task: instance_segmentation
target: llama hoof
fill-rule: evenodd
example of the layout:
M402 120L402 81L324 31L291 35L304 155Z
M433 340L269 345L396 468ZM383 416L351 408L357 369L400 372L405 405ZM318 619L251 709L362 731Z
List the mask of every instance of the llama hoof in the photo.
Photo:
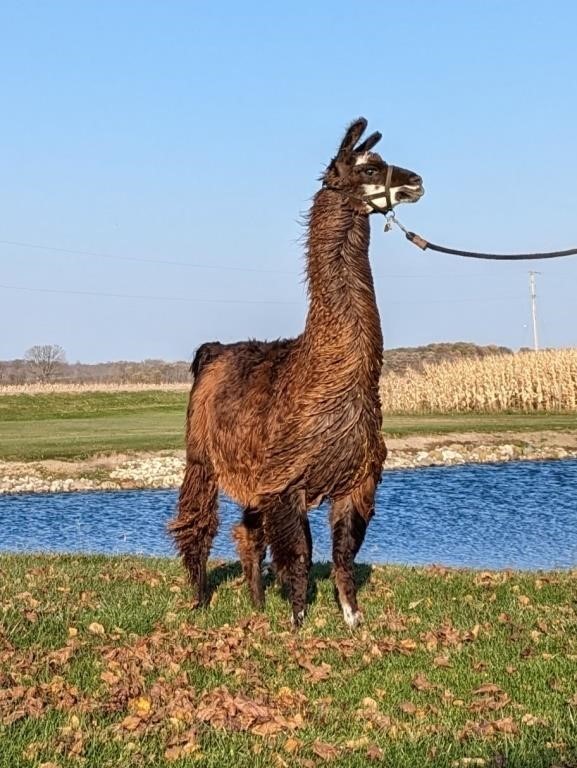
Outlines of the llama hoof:
M297 613L291 616L291 623L294 630L298 630L303 624L306 611L302 610Z
M349 628L354 629L360 625L363 621L363 613L359 610L353 611L350 606L344 604L343 609L343 615L345 622Z

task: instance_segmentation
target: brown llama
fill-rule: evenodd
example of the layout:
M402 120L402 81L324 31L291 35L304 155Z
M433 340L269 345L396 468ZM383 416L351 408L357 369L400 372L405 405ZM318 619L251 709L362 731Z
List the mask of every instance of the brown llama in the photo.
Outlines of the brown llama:
M312 548L307 512L326 498L330 499L333 543L333 574L337 595L346 623L353 628L361 620L352 565L374 511L374 496L387 452L381 432L381 410L378 389L382 360L383 342L369 259L369 214L375 211L385 213L400 202L415 202L423 195L422 178L411 171L387 164L372 149L382 136L375 132L357 146L367 122L360 118L349 127L338 151L322 176L322 188L316 193L308 219L307 264L309 307L304 332L295 339L266 342L249 341L232 344L206 343L198 349L192 365L194 380L188 406L186 435L187 461L177 515L169 526L196 591L199 606L207 602L206 563L217 525L217 499L219 487L244 508L243 519L234 532L241 563L254 606L263 607L264 595L261 572L266 546L270 545L277 575L289 588L293 623L299 627L304 617Z

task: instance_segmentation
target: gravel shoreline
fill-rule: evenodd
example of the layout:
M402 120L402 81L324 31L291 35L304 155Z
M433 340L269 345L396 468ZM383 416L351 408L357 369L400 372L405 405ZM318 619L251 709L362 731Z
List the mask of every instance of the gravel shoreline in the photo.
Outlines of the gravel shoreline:
M83 461L0 462L0 494L42 492L69 492L94 490L149 489L167 489L180 487L185 460L183 451L140 454L102 456ZM540 432L528 434L460 434L412 437L403 439L387 439L389 455L384 466L385 470L434 466L448 466L469 463L488 463L524 460L543 460L577 458L577 433L565 433Z

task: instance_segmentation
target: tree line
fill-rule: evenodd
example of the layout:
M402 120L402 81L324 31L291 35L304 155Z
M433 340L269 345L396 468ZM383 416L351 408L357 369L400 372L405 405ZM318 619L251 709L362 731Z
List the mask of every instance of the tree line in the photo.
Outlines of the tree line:
M65 351L60 345L48 345L36 345L27 350L21 359L0 361L0 385L18 385L39 382L47 383L56 382L79 384L91 383L116 384L171 384L191 382L190 361L169 362L158 359L146 359L142 361L119 361L90 364L77 362L67 363ZM408 370L421 370L425 364L469 358L513 354L511 349L494 345L481 346L466 342L446 342L417 347L397 348L384 351L383 371L401 374Z

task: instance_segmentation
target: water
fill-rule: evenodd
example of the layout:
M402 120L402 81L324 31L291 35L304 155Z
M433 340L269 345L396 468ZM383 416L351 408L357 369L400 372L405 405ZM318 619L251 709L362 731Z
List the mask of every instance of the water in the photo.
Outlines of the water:
M386 471L378 490L376 512L358 559L362 562L422 564L434 563L481 568L553 569L577 566L577 460L565 460ZM80 493L11 495L0 496L0 550L22 552L87 552L171 555L175 553L164 527L176 508L177 491L108 491ZM211 556L225 559L236 558L230 535L231 526L240 519L237 507L223 498L220 505L221 525ZM329 560L331 556L326 506L310 512L315 560Z

